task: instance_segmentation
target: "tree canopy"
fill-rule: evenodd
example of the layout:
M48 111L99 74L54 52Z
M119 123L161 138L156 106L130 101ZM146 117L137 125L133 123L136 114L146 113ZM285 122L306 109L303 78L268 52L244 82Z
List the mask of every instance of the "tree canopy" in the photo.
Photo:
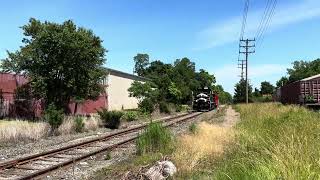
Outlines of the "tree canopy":
M233 102L238 103L242 103L246 102L246 81L242 79L235 85L235 93L233 98ZM252 102L252 86L249 84L248 88L249 102Z
M273 94L275 88L270 82L264 81L262 82L261 83L260 92L262 95L269 94Z
M214 85L214 90L217 94L218 93L219 98L219 102L222 104L232 103L232 95L229 93L224 91L223 87L220 85L216 85L215 87Z
M147 54L139 54L141 53L137 54L134 58L135 65L134 70L134 72L138 74L140 76L144 76L146 72L145 73L146 69L146 68L149 64L149 55Z
M147 94L152 94L152 98L158 102L168 102L176 104L186 104L191 102L192 98L192 92L198 89L206 86L211 88L214 87L215 81L215 77L208 72L203 69L201 69L198 73L195 69L195 63L189 59L185 57L181 59L177 59L173 64L168 64L164 63L159 60L153 61L149 63L149 58L148 59L148 64L146 58L142 58L146 60L136 61L137 57L142 55L138 54L134 59L136 67L140 67L141 72L140 75L146 77L151 80L154 88L153 90L157 92L149 93ZM143 89L145 88L150 89L149 85L135 82L129 89L131 96L139 97L142 93L137 89ZM150 95L144 94L142 99L151 99ZM150 56L143 53L144 57L148 57ZM142 66L140 62L146 62Z
M81 27L77 27L71 20L66 21L61 24L46 21L44 22L31 18L28 24L22 26L24 37L22 41L23 45L17 52L8 52L8 57L4 59L1 65L2 71L10 72L23 73L28 76L34 97L40 99L44 99L47 105L52 103L58 108L66 108L70 100L75 99L94 99L99 95L102 89L100 82L106 71L102 67L105 61L104 56L106 51L102 46L102 40L90 30Z

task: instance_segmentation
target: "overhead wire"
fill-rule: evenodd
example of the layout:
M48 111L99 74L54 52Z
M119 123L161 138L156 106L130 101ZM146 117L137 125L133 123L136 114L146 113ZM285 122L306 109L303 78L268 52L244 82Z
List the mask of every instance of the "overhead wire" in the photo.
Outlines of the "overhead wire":
M272 0L268 0L263 13L260 23L258 27L258 29L255 36L257 40L258 35L259 37L263 26L263 25L267 18L267 15L271 6L271 4Z
M247 16L249 8L249 4L250 2L251 1L247 0L245 2L244 8L243 15L242 25L240 33L240 39L242 39L245 31L247 20Z
M263 28L260 36L257 42L257 45L260 47L264 39L266 31L267 30L269 26L272 21L273 16L274 16L277 3L277 0L274 0L272 8L270 12L270 15L269 15L265 26L264 29Z
M256 36L256 45L260 47L264 38L266 31L270 24L275 13L275 9L277 4L277 0L271 0L270 3L267 3L266 8L266 12L263 17L260 23L261 24L260 28L258 28Z

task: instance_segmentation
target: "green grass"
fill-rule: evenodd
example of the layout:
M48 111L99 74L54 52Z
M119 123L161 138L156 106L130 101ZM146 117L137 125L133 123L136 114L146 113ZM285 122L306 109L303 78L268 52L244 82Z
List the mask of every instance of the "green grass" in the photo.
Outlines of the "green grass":
M154 152L166 153L173 150L173 137L170 131L164 127L159 123L155 123L151 122L145 130L136 141L137 151L138 154L141 155L148 153L156 153Z
M285 106L273 103L257 103L246 105L237 105L236 108L241 115L241 122L236 126L237 134L236 138L237 142L222 160L217 167L213 168L214 174L212 179L320 179L320 114L315 112L310 111L304 108L295 106Z

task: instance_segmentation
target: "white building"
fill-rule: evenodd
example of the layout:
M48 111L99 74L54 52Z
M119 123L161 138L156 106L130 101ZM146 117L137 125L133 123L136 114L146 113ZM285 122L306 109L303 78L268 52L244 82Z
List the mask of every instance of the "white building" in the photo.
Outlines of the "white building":
M104 84L106 84L107 103L107 106L108 110L115 110L130 109L134 109L138 107L138 102L137 98L133 97L129 97L129 93L128 90L131 86L131 84L135 81L145 82L149 80L146 78L127 73L112 69L108 68L107 69L107 76L105 80Z

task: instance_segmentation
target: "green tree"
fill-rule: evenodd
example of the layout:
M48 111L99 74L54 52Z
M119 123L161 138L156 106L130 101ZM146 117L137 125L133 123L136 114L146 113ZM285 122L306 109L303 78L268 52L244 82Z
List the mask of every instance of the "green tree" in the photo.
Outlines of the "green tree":
M25 37L22 42L24 43L20 50L13 53L8 52L8 58L4 59L1 67L4 71L13 72L24 72L30 79L30 83L32 87L32 93L36 98L45 100L47 105L52 104L58 109L66 108L68 104L73 98L84 99L93 99L97 97L103 89L100 85L100 80L105 76L105 71L102 66L105 61L104 56L106 51L102 46L102 40L91 31L81 27L77 27L71 20L66 21L61 24L54 23L46 21L44 22L31 18L28 23L22 27Z
M210 87L214 87L213 86L216 81L215 77L213 76L215 75L210 75L208 72L203 69L199 69L201 70L197 73L196 74L196 80L199 82L200 88L207 87L212 88Z
M192 91L196 91L199 86L199 82L196 79L195 67L195 63L190 61L188 58L183 58L181 59L182 60L178 59L174 62L173 72L171 77L172 81L176 84L177 88L181 91L182 95L180 104L184 104L190 101L191 101L191 99Z
M286 77L284 76L280 78L281 79L277 81L276 84L277 87L280 87L289 83L289 79Z
M147 54L142 54L138 53L134 58L135 65L134 70L135 74L136 73L140 76L145 76L147 66L149 65L149 55Z
M235 92L233 100L233 102L237 103L241 103L246 102L246 81L242 79L235 85ZM248 90L248 94L249 102L252 102L252 87L249 83Z
M256 97L261 97L261 93L259 89L257 88L256 87L253 93L253 96Z
M275 88L270 82L264 81L265 82L261 82L261 86L260 91L262 95L269 94L273 94Z
M175 83L171 82L171 83L168 89L170 95L171 101L175 103L179 103L181 99L182 95L181 91L176 87Z
M142 83L138 81L134 81L131 85L131 86L128 90L130 98L131 97L135 97L140 101L141 101L146 98L149 98L153 100L156 100L157 98L158 92L157 94L157 89L153 83L152 82L148 82Z
M145 112L152 113L154 109L154 105L158 102L159 96L159 91L152 82L140 83L142 82L134 81L131 85L131 86L128 90L130 98L131 97L135 97L137 98L139 102L138 105L140 109L141 110Z
M229 93L224 91L223 87L221 85L218 85L214 86L214 91L218 94L219 98L220 105L221 104L225 104L232 103L232 95Z

